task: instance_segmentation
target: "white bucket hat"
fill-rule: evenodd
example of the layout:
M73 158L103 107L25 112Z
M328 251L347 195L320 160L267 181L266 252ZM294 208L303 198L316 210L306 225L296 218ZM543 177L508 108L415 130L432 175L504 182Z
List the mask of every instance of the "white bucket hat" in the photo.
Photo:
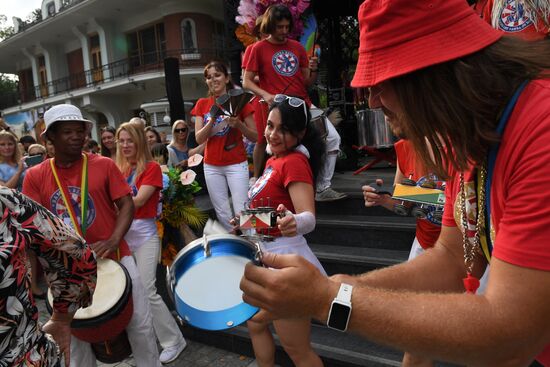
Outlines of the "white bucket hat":
M86 123L86 131L87 133L92 129L93 125L92 121L83 118L82 114L79 108L75 106L68 104L59 104L61 105L56 105L47 110L44 115L45 129L40 136L44 137L49 128L56 122L60 121L61 122L65 121L74 122L82 122Z

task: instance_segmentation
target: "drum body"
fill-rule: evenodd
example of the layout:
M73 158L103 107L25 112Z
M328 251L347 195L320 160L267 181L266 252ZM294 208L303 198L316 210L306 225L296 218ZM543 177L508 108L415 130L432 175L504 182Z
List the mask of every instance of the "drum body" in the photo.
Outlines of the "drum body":
M317 129L323 139L326 139L328 135L328 129L326 123L330 123L325 115L323 110L318 108L311 108L310 111L311 117L310 124L316 129Z
M71 324L71 333L81 340L94 344L102 344L105 349L109 359L101 359L100 355L95 355L98 359L105 362L122 360L129 355L132 351L118 352L126 355L110 353L119 349L117 340L121 340L120 334L125 335L124 331L133 314L132 285L131 279L126 269L118 262L108 259L97 259L97 282L91 306L79 309L76 313ZM53 297L50 290L48 296L48 305L51 310ZM127 345L127 341L122 340L122 344Z
M375 148L391 148L396 140L389 126L385 121L385 117L383 111L380 109L367 109L356 111L358 131L358 142L360 146L365 146Z
M168 288L172 293L176 309L181 318L193 326L207 330L224 330L241 324L253 316L259 309L242 302L242 292L239 287L245 266L248 262L258 260L261 253L258 245L240 237L228 234L218 234L203 237L191 242L179 252L168 272Z

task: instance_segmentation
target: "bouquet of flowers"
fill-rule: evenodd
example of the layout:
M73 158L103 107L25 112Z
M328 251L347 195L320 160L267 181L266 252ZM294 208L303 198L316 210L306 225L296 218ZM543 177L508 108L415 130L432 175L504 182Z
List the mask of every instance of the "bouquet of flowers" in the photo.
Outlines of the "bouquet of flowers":
M266 9L271 5L276 4L282 4L288 7L292 15L294 26L292 31L289 35L289 37L298 41L303 32L303 23L301 18L304 12L310 6L310 0L240 0L240 3L238 7L238 11L239 15L235 18L238 24L244 25L251 30L254 28L256 19L261 15L265 13Z
M178 251L183 246L176 246L176 243L185 242L185 245L196 237L193 232L189 227L199 229L205 224L208 217L207 213L200 210L195 204L194 195L201 190L201 186L195 181L196 173L190 169L183 171L178 168L164 168L163 171L168 179L168 187L163 190L162 211L157 224L159 235L162 239L163 250L162 251L162 261L164 265L170 265ZM199 153L188 159L188 166L192 167L202 163L202 157Z

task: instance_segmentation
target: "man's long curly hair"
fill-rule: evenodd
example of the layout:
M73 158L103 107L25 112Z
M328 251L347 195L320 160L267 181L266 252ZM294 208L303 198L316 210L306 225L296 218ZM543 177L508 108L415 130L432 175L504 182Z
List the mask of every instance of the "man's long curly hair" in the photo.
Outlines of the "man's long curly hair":
M550 77L550 40L528 42L515 38L505 36L493 44L473 54L457 59L425 68L390 80L403 111L403 115L397 117L402 123L405 136L411 140L419 156L427 168L442 178L446 178L449 167L462 171L485 160L489 146L500 138L495 131L499 119L506 105L518 87L523 81ZM430 143L435 157L431 159L426 140Z

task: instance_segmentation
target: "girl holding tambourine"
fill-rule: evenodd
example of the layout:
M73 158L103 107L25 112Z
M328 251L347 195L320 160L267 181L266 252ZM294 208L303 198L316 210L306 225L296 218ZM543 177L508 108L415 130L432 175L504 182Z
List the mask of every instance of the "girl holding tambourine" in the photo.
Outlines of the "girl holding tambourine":
M310 114L305 102L299 98L279 94L275 97L269 113L265 134L268 152L273 155L267 162L263 174L249 190L249 207L254 208L269 203L285 216L277 220L277 228L268 234L275 236L275 240L261 243L263 251L285 254L299 254L312 263L324 274L326 273L306 242L304 236L315 228L315 180L320 170L325 149L324 143L316 129L309 126ZM273 320L274 327L286 352L297 366L322 366L322 362L312 349L310 343L310 319ZM275 346L272 335L267 325L249 321L248 325L255 353L259 366L273 366Z

